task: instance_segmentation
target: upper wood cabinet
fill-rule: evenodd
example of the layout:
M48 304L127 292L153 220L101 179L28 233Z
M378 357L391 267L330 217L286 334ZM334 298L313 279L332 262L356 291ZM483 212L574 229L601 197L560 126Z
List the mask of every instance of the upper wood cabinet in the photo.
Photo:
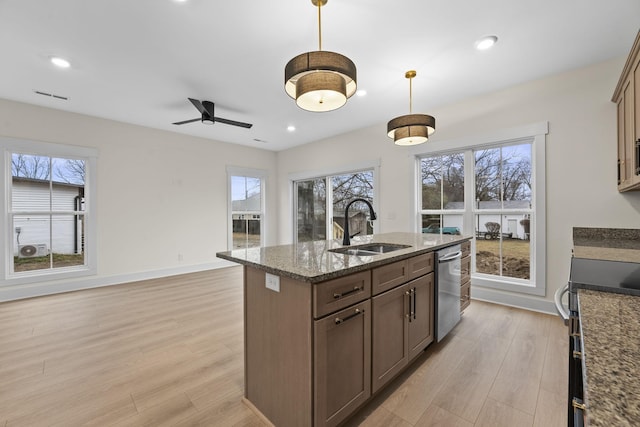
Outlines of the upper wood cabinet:
M619 191L640 190L640 31L639 31L627 60L612 98L613 102L617 104L617 156L617 178Z

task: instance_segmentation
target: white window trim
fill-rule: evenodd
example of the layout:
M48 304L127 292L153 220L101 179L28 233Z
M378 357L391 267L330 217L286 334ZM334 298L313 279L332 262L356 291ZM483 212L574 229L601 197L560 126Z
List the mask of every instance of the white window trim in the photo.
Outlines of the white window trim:
M4 190L4 197L0 197L0 207L2 219L2 225L5 236L13 236L13 232L9 218L8 210L10 206L11 181L11 153L15 152L27 154L53 157L70 158L85 160L86 173L85 182L86 195L85 200L85 265L47 270L40 270L27 272L11 273L11 264L13 255L12 246L12 238L5 238L0 247L0 256L3 260L0 264L0 286L10 286L44 282L93 275L97 274L97 238L96 199L96 178L98 150L93 148L0 137L0 147L3 157L3 161L0 167L0 185Z
M261 184L260 189L261 193L260 246L264 246L266 239L265 230L267 229L266 225L266 182L268 174L267 170L249 168L227 165L226 169L227 173L227 202L227 233L228 239L227 246L228 250L233 250L232 212L232 176L241 176L261 179Z
M373 207L378 218L382 218L379 209L380 167L382 159L378 159L363 161L340 166L335 166L312 171L296 172L288 174L289 187L290 215L289 223L291 224L291 241L297 244L297 232L296 228L297 208L297 198L294 190L296 182L332 176L359 172L369 170L373 170ZM333 231L330 222L326 222L326 236L332 236ZM327 218L333 218L333 206L326 206L326 212ZM380 233L378 221L373 221L373 230L374 234ZM327 200L331 200L330 199L332 189L327 185Z
M535 267L531 273L531 279L526 283L521 279L492 276L476 273L471 273L472 285L504 291L541 296L546 295L546 163L546 134L548 134L548 122L545 121L515 128L511 128L485 134L453 140L431 142L410 148L410 152L413 158L414 176L414 232L421 232L418 226L422 208L419 204L419 195L420 157L432 154L443 154L507 144L511 142L526 141L532 143L532 162L534 166L532 173L532 209L534 220L531 225L531 256L535 261ZM464 230L476 229L473 221L475 212L474 208L466 210L467 214L463 217ZM474 200L474 188L470 185L465 187L465 204L470 200ZM465 182L473 182L474 178L472 168L465 167ZM473 162L472 153L468 151L465 155L465 162ZM472 238L472 252L475 253L475 238ZM476 234L464 233L472 237ZM475 271L475 263L471 270Z

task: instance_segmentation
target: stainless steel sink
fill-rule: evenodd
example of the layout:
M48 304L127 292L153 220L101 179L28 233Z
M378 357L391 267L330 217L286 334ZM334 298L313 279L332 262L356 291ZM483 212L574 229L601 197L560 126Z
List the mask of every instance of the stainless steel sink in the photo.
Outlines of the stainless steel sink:
M327 251L331 252L350 255L363 256L369 256L378 255L394 251L411 247L412 246L407 245L383 243L369 243L371 244L366 244L354 246L347 246L334 249L330 249Z

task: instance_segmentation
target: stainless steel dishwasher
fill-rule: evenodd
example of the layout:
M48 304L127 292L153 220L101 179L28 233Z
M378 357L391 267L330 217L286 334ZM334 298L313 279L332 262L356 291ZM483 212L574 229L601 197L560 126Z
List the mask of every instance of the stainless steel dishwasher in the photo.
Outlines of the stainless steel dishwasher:
M461 265L461 245L453 245L436 252L436 261L437 265L436 276L436 291L437 295L436 302L436 341L439 342L453 329L460 320L460 297L461 279L460 275Z

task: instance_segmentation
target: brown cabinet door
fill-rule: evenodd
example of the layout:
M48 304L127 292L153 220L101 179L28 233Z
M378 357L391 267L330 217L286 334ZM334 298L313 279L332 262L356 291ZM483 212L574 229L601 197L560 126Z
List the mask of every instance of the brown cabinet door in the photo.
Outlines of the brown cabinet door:
M371 289L372 295L376 295L402 284L408 281L408 260L403 260L372 269L372 285L371 283L372 291Z
M460 276L461 284L470 280L471 258L470 256L466 256L461 258Z
M314 322L315 350L314 378L315 386L314 400L315 414L315 426L335 426L341 422L370 397L371 393L371 301L367 300ZM297 410L292 406L291 411Z
M408 279L411 280L434 271L434 253L430 251L430 253L419 255L408 259Z
M461 288L460 307L461 312L465 309L470 305L470 283L469 281L467 282L462 284Z
M408 330L409 286L405 284L372 298L372 393L376 392L406 366L408 362Z
M431 273L420 278L408 283L410 296L409 300L410 304L408 323L408 332L409 360L411 360L420 354L434 339L434 274Z
M319 318L343 308L359 302L371 296L371 275L370 271L364 271L317 284L313 286L314 306L314 318Z

